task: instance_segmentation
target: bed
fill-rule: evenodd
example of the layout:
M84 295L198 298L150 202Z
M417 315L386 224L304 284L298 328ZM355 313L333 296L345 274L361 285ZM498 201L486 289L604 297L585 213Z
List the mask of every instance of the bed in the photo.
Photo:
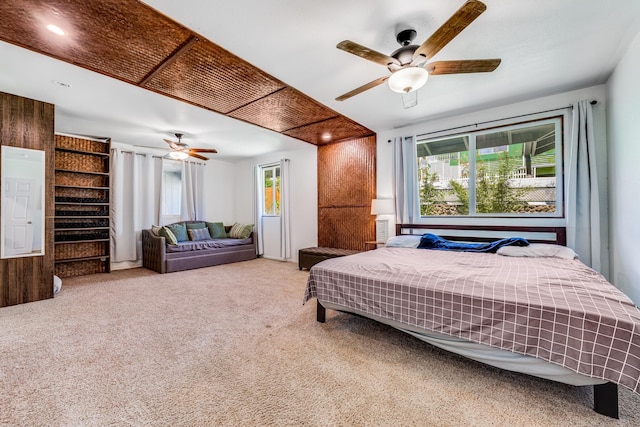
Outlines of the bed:
M303 302L317 297L317 320L324 323L327 309L356 314L385 323L441 348L497 367L579 386L594 386L594 411L618 418L618 384L640 393L640 310L621 292L596 272L572 257L505 256L494 253L476 253L421 249L410 247L386 247L354 255L324 261L311 267ZM523 237L532 243L566 244L564 227L470 227L432 226L420 225L397 225L397 235L435 233L447 239L483 242L513 236Z

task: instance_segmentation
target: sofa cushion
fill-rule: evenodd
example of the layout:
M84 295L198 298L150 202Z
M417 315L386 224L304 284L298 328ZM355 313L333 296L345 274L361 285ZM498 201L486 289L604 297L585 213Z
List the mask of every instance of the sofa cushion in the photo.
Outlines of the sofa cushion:
M198 228L196 229L188 229L187 232L189 236L189 240L193 241L210 240L211 238L208 228Z
M235 222L229 233L229 238L235 238L244 239L248 238L253 230L253 224L247 225Z
M156 236L160 236L160 231L162 228L161 226L153 225L152 224L151 230L152 234L154 234Z
M222 239L210 240L192 241L178 242L177 244L167 245L166 250L167 253L187 252L219 248L248 245L252 243L252 239L249 238L245 239Z
M192 229L201 229L206 228L206 226L205 222L187 222L186 225L187 230Z
M171 245L174 245L178 243L177 240L176 236L174 234L170 229L166 227L163 227L158 230L159 236L165 237L167 243Z
M227 238L228 237L223 223L221 222L216 222L214 223L210 222L206 222L206 225L212 238L215 239Z
M171 230L178 242L187 241L188 239L187 230L184 222L179 222L181 223L176 223L167 225L166 228L170 230Z

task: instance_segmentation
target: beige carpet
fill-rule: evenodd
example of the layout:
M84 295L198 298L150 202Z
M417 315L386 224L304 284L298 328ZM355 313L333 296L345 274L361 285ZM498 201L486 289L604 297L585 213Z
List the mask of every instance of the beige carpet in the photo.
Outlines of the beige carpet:
M0 309L0 426L196 426L219 425L244 426L290 425L295 426L462 426L466 425L517 426L567 426L640 425L640 396L620 388L620 421L597 415L591 408L591 387L573 387L495 369L443 352L396 330L363 318L328 311L327 324L315 322L315 301L303 307L301 303L307 275L293 264L260 259L241 263L162 275L141 268L64 280L61 293L51 300Z

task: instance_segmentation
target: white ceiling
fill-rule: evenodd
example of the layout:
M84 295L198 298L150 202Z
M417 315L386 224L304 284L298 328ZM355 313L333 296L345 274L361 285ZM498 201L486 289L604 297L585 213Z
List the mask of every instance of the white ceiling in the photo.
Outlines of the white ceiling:
M342 102L334 101L335 97L388 73L386 68L334 48L338 42L348 39L388 55L399 46L394 39L397 30L409 27L417 30L416 44L421 43L463 4L463 0L325 0L317 2L294 0L245 0L223 1L197 0L144 0L147 4L235 54L340 113L377 132L440 117L468 112L604 83L640 28L640 0L485 0L487 10L431 60L502 58L502 64L492 73L433 76L418 93L418 106L406 110L402 108L401 96L382 85ZM162 139L177 131L185 133L184 141L195 147L219 149L216 158L232 161L277 150L292 149L306 143L150 92L128 84L4 43L0 43L0 90L56 104L56 132L111 137L113 141L135 145L166 148ZM71 89L55 85L54 80L70 84Z

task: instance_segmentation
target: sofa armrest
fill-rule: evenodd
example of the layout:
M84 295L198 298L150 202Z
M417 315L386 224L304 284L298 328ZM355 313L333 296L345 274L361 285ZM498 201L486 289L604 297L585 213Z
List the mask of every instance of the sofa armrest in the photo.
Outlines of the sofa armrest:
M145 229L142 232L143 266L159 273L166 273L166 242L164 237L154 235L151 230Z

